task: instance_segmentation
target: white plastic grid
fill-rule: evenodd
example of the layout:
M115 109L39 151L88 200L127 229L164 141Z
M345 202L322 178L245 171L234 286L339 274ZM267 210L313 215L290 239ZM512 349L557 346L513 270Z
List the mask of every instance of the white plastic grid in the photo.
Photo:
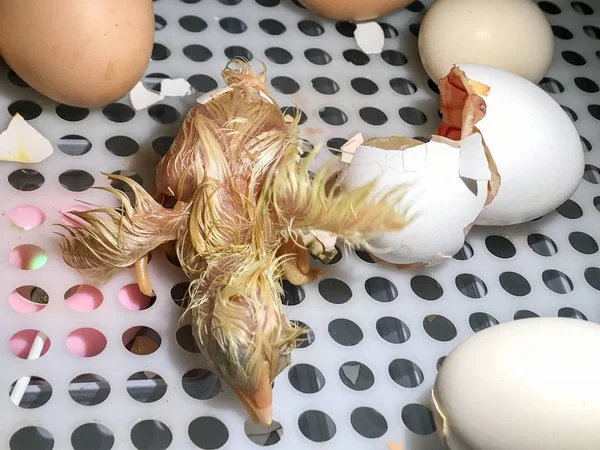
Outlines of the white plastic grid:
M127 449L258 448L244 431L245 414L232 393L205 370L187 371L204 367L198 356L181 347L192 349L188 328L176 333L180 309L171 299L180 297L184 275L160 253L154 253L150 268L158 300L144 311L128 310L119 300L120 289L135 281L132 271L124 271L101 289L103 303L95 310L83 313L70 308L64 293L82 281L62 264L52 233L61 209L72 207L78 200L101 203L108 197L83 188L106 184L100 172L126 170L138 173L147 189L153 190L153 169L194 99L169 98L146 111L133 112L127 105L89 111L57 105L28 88L5 66L0 81L0 110L19 112L56 145L56 154L32 168L3 162L0 166L0 193L2 204L0 254L8 255L15 245L34 244L47 251L48 262L36 271L15 270L6 256L1 259L0 308L0 384L6 392L0 403L0 447L12 449ZM280 375L274 387L274 411L284 433L253 438L278 448L386 449L385 442L402 442L407 450L442 449L425 405L441 358L476 329L531 314L600 319L597 302L600 279L596 224L600 218L599 122L600 8L592 2L540 1L554 29L557 44L553 64L542 86L570 111L583 140L587 166L584 180L570 201L539 220L508 228L477 228L468 236L468 244L452 262L430 269L398 271L372 264L350 253L326 268L325 279L297 290L286 285L289 318L304 322L313 330L315 342L293 353L293 367ZM335 147L359 130L367 137L392 135L429 136L437 124L438 98L419 63L416 34L425 8L420 2L384 18L387 50L380 56L366 56L356 49L351 25L319 18L290 0L156 0L156 46L144 82L151 87L163 76L187 78L201 92L222 84L218 74L231 56L253 56L266 62L273 91L282 107L294 104L307 114L302 133L307 140ZM37 360L25 361L12 353L7 342L16 332L31 329L43 331L51 340L49 351ZM74 330L87 327L99 330L106 338L106 348L96 356L85 359L68 350L65 339ZM133 355L122 344L122 333L134 326L150 326L161 338L160 348L148 356ZM36 314L21 314L10 306L11 291L32 284L47 291L49 304ZM22 231L9 224L10 210L25 204L36 205L46 214L46 222L36 230ZM43 406L27 409L13 405L7 394L13 381L28 375L42 377L47 383L34 381L23 400L23 406ZM128 377L143 371L156 372L163 381L140 375L128 384ZM91 373L103 378L82 377L69 389L70 380ZM136 398L156 401L144 404L128 395L128 387Z

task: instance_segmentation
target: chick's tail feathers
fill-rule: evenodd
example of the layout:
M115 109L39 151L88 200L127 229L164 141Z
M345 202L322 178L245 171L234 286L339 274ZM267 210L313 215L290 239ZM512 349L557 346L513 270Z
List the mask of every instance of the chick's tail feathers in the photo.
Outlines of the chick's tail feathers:
M112 188L98 188L114 194L121 202L121 208L98 208L86 211L72 211L68 213L78 219L81 225L73 227L60 225L65 232L61 234L62 239L60 243L63 259L67 265L77 270L86 277L98 281L105 281L121 268L129 267L162 244L176 239L180 230L189 218L188 205L180 202L172 209L166 209L158 203L137 183L129 178L117 175L109 175L110 180L123 183L133 191L135 199L133 204L123 192Z

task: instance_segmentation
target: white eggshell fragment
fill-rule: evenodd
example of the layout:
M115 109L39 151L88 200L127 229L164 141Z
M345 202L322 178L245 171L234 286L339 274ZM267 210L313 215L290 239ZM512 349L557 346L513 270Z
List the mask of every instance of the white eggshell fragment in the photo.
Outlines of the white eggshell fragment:
M398 211L406 211L409 221L401 231L382 234L368 242L369 250L374 256L393 264L434 264L451 257L463 246L466 231L478 215L485 204L490 173L480 134L474 134L460 142L434 137L430 142L399 150L390 150L369 146L369 142L358 148L345 174L344 182L346 187L355 188L376 180L376 191L386 192L395 187L406 190L406 194L398 205Z
M485 207L476 222L477 225L506 225L522 223L541 216L557 208L574 193L582 179L584 170L584 157L578 132L569 117L555 100L538 86L519 76L503 70L487 66L461 63L457 65L467 78L489 87L488 93L482 96L486 104L485 115L476 125L494 160L501 182L497 194L491 203Z
M53 153L53 147L51 143L25 120L21 115L17 113L13 117L7 129L0 134L0 161L6 161L26 163L35 163L40 162L49 156Z
M551 64L554 48L554 40L551 28L544 14L536 3L530 0L437 0L427 12L421 24L418 44L421 61L430 78L436 83L449 72L454 64L462 62L484 64L510 71L537 83L543 78Z
M145 88L145 87L140 80L129 93L131 103L135 110L141 110L146 108L164 99L163 95L156 93Z
M469 338L453 350L445 360L438 374L432 394L432 400L437 429L451 450L597 450L600 446L600 384L597 377L600 372L600 324L568 318L532 318L506 323L486 329Z
M356 23L356 27L354 34L357 44L362 51L368 54L380 54L384 46L385 36L382 27L376 22L362 22Z
M161 82L160 94L166 97L180 97L192 94L194 91L192 87L186 79L180 78L175 79L163 79Z

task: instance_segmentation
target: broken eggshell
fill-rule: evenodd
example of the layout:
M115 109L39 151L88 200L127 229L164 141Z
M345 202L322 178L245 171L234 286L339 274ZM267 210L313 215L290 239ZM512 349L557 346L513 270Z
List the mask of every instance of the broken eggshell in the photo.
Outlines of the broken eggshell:
M0 161L4 161L26 163L38 163L45 159L53 153L53 147L51 143L25 120L21 115L17 113L13 117L5 131L0 134Z
M355 188L375 180L378 192L388 191L393 185L405 190L406 194L398 205L399 211L407 211L408 223L400 231L384 233L369 241L367 247L371 254L382 261L397 265L433 265L453 256L463 246L465 236L482 209L488 197L488 182L492 176L481 136L477 132L458 142L436 135L427 143L400 137L371 139L358 148L344 175L344 187Z
M462 136L463 117L467 100L481 99L486 113L474 121L474 130L480 132L496 167L498 177L491 182L498 191L490 204L485 207L475 223L479 225L506 225L522 223L544 215L559 206L575 192L582 178L584 170L584 158L578 133L570 118L556 101L538 86L519 76L501 69L475 64L458 64L440 83L440 108L443 118L436 134L457 140Z

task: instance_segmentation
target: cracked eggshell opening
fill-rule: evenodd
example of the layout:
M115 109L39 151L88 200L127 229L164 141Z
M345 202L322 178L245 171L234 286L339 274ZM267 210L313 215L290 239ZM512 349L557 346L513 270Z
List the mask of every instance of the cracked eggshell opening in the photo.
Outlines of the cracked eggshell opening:
M376 192L384 192L395 186L406 190L406 194L398 205L398 210L406 213L409 220L404 228L396 232L384 233L368 242L370 252L377 258L389 263L402 265L415 264L435 264L453 255L463 246L465 233L483 208L487 197L487 186L490 173L481 137L477 132L462 141L455 141L441 137L435 137L427 144L412 139L396 137L369 140L357 150L354 157L345 174L344 183L347 188L356 188L376 179ZM483 174L482 180L467 178L466 174L478 178ZM473 157L472 151L480 153L481 158ZM461 177L461 167L466 176Z
M506 225L522 223L546 214L560 205L574 193L582 179L584 168L584 158L578 133L570 118L555 100L538 86L519 76L503 70L483 65L461 63L454 67L448 76L440 82L440 98L443 117L438 133L449 136L456 132L456 126L447 126L457 122L455 116L461 109L460 93L480 95L486 103L486 114L474 126L481 134L496 168L499 183L496 195L484 209L475 223L479 225Z

